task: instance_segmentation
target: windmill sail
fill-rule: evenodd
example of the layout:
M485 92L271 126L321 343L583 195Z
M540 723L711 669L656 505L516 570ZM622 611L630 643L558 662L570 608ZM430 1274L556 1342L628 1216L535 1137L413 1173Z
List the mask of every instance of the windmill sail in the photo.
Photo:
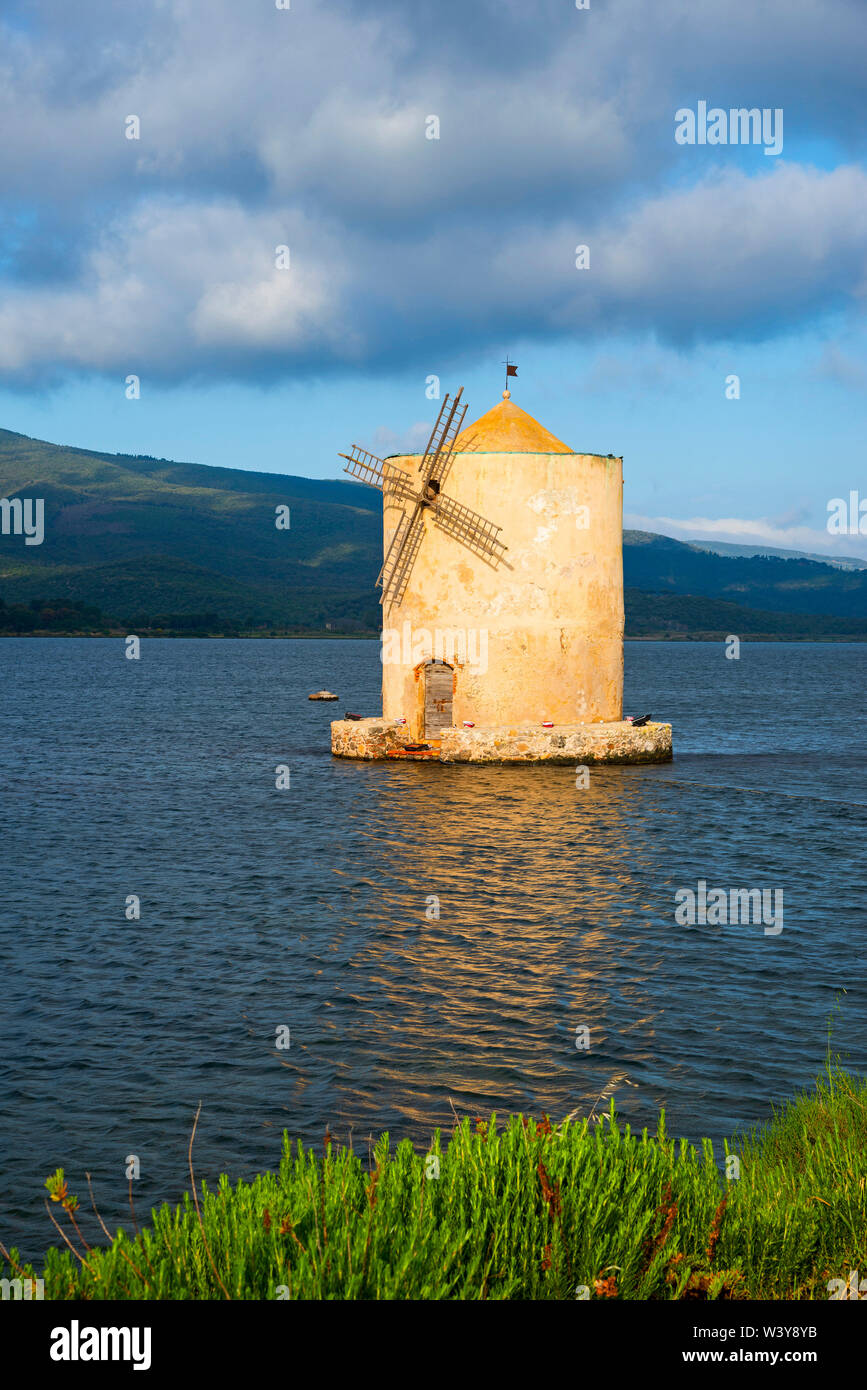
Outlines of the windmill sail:
M382 590L381 604L402 603L414 563L425 534L425 512L429 511L436 525L497 568L508 548L499 540L500 528L470 508L441 494L442 483L450 467L467 407L461 400L463 390L461 386L454 398L446 395L419 466L422 481L417 491L401 468L355 445L350 454L340 454L347 462L346 473L362 483L380 489L386 497L412 506L398 520L377 581Z
M467 408L467 404L461 404L462 386L450 404L450 398L447 394L418 469L427 482L435 481L441 485L450 466L456 439L460 431Z
M354 445L350 454L341 453L337 456L347 459L348 465L343 471L361 482L382 489L385 470L387 466L385 461L363 449L359 445Z
M425 532L422 506L418 504L410 519L405 512L398 525L386 556L380 577L382 585L382 603L400 603L404 596L412 568Z
M401 546L409 530L410 518L404 512L399 519L394 532L380 572L376 582L376 586L385 588L393 573Z
M347 460L349 465L343 471L361 482L384 491L393 492L406 500L414 500L415 494L405 474L396 466L355 445L350 454L339 453L339 456Z
M470 508L450 498L439 497L432 517L436 525L459 540L473 551L494 562L495 569L508 549L499 539L501 529Z

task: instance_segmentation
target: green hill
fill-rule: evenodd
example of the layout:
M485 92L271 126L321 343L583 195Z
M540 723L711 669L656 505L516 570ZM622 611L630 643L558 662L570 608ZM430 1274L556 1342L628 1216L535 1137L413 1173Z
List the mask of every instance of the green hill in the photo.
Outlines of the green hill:
M295 630L375 633L382 619L374 584L381 560L381 503L376 491L348 481L313 479L63 447L0 429L0 497L44 498L47 536L42 546L26 546L22 537L0 535L0 631L90 631L155 627L175 631ZM843 569L808 558L713 553L701 547L644 532L624 532L624 576L627 589L627 634L633 636L744 634L827 638L867 635L867 570ZM278 529L274 520L281 505L290 508L290 529Z
M867 617L855 618L761 610L701 595L645 592L635 588L625 588L626 637L716 638L733 634L742 638L777 640L818 640L867 639Z
M843 569L813 559L766 556L721 556L696 545L645 532L628 531L624 533L624 576L627 587L655 593L704 596L773 612L858 619L867 616L867 569Z
M0 430L0 496L44 497L46 510L46 543L27 547L19 537L0 537L0 595L8 605L42 601L91 604L120 619L134 613L189 614L213 609L234 624L254 620L275 624L323 626L326 621L376 629L380 610L372 584L381 562L381 502L373 490L349 482L325 481L59 447ZM279 531L274 523L278 506L290 507L290 529Z

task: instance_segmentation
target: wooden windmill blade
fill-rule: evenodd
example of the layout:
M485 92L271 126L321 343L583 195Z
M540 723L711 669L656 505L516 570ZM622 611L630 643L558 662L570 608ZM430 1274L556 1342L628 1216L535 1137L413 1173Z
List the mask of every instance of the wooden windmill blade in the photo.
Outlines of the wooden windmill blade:
M392 537L376 582L376 586L385 588L386 583L393 573L400 548L407 534L410 524L410 517L404 512L399 519Z
M462 393L461 387L453 401L448 392L444 399L419 466L419 472L425 472L439 451L449 422Z
M382 587L382 603L400 603L405 593L413 565L424 536L425 528L422 505L418 504L410 517L404 513L392 539L380 576Z
M404 502L415 503L417 499L417 494L412 484L402 471L396 468L389 471L385 477L384 492L389 495L393 494Z
M343 471L360 481L388 493L393 493L405 501L415 501L416 495L410 482L402 470L386 460L381 459L356 445L350 454L340 453L338 456L348 460L348 465Z
M434 481L441 485L451 464L455 441L459 433L468 407L466 403L461 403L462 386L452 401L447 393L419 467L426 483Z
M385 474L388 466L384 460L363 449L359 445L354 445L350 454L341 453L337 456L347 459L348 465L343 471L361 482L373 487L382 488Z
M428 482L434 481L441 487L451 467L454 457L454 447L457 437L461 430L464 417L468 408L465 403L456 411L453 422L441 449L435 459L432 467L428 476Z
M460 541L476 553L492 562L495 568L499 564L508 548L499 539L499 534L502 529L468 507L450 498L440 496L433 511L433 520L437 526Z
M400 603L405 593L411 571L424 536L425 526L423 513L437 499L442 473L447 465L467 407L461 404L462 386L453 400L446 395L419 466L423 476L421 492L417 494L410 489L402 472L395 489L405 501L414 500L415 506L411 516L404 513L395 530L378 581L382 588L382 603Z

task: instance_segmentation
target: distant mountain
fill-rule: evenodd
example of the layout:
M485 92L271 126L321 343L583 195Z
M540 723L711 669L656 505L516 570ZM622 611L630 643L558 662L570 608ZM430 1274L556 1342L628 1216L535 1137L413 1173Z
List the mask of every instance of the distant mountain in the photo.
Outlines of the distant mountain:
M323 626L326 621L367 628L378 626L380 609L372 587L381 559L381 503L375 492L359 484L236 470L136 456L102 454L50 444L0 430L0 496L22 495L46 499L46 542L28 548L21 538L0 537L0 596L9 604L41 599L92 604L117 617L143 613L179 614L215 610L233 622L255 621ZM275 524L277 506L290 508L290 530L278 530Z
M642 531L625 531L624 536L624 579L627 587L660 594L699 595L765 611L859 619L867 614L867 570L841 570L821 561L764 556L720 556L687 543Z
M867 569L867 559L855 557L840 557L780 548L771 546L736 544L732 543L703 541L692 539L686 542L691 547L726 556L769 556L783 558L807 559L841 569L848 570Z
M178 631L274 630L376 632L382 619L374 583L381 561L381 503L376 491L347 481L318 480L59 446L0 430L0 497L43 497L46 507L46 540L41 546L26 546L21 537L0 536L0 631L143 629ZM627 589L627 634L636 636L747 633L775 636L859 636L867 632L867 569L841 569L818 559L715 553L703 547L644 532L624 532L624 576ZM276 510L290 508L290 529L276 529Z

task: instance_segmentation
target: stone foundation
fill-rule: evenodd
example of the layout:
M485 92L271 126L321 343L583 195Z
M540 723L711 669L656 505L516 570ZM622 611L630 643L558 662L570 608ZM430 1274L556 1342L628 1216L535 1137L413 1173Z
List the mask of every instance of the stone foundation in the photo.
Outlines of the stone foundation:
M438 748L440 762L493 763L505 764L549 762L556 764L587 765L609 763L632 764L670 761L672 757L672 729L670 724L652 722L639 730L624 722L562 725L547 729L537 725L443 729L438 739L425 740ZM369 760L387 759L391 749L399 749L412 742L406 725L382 719L369 718L358 721L333 721L332 726L332 753L337 756Z
M553 726L548 728L532 725L474 728L451 728L443 731L440 743L440 761L445 762L500 763L545 762L578 765L605 763L637 763L667 761L672 758L672 730L670 724L652 723L638 730L625 722Z
M386 720L380 717L355 720L339 720L331 722L331 752L336 756L368 760L386 759L389 750L404 746L411 741L407 726L393 720Z

